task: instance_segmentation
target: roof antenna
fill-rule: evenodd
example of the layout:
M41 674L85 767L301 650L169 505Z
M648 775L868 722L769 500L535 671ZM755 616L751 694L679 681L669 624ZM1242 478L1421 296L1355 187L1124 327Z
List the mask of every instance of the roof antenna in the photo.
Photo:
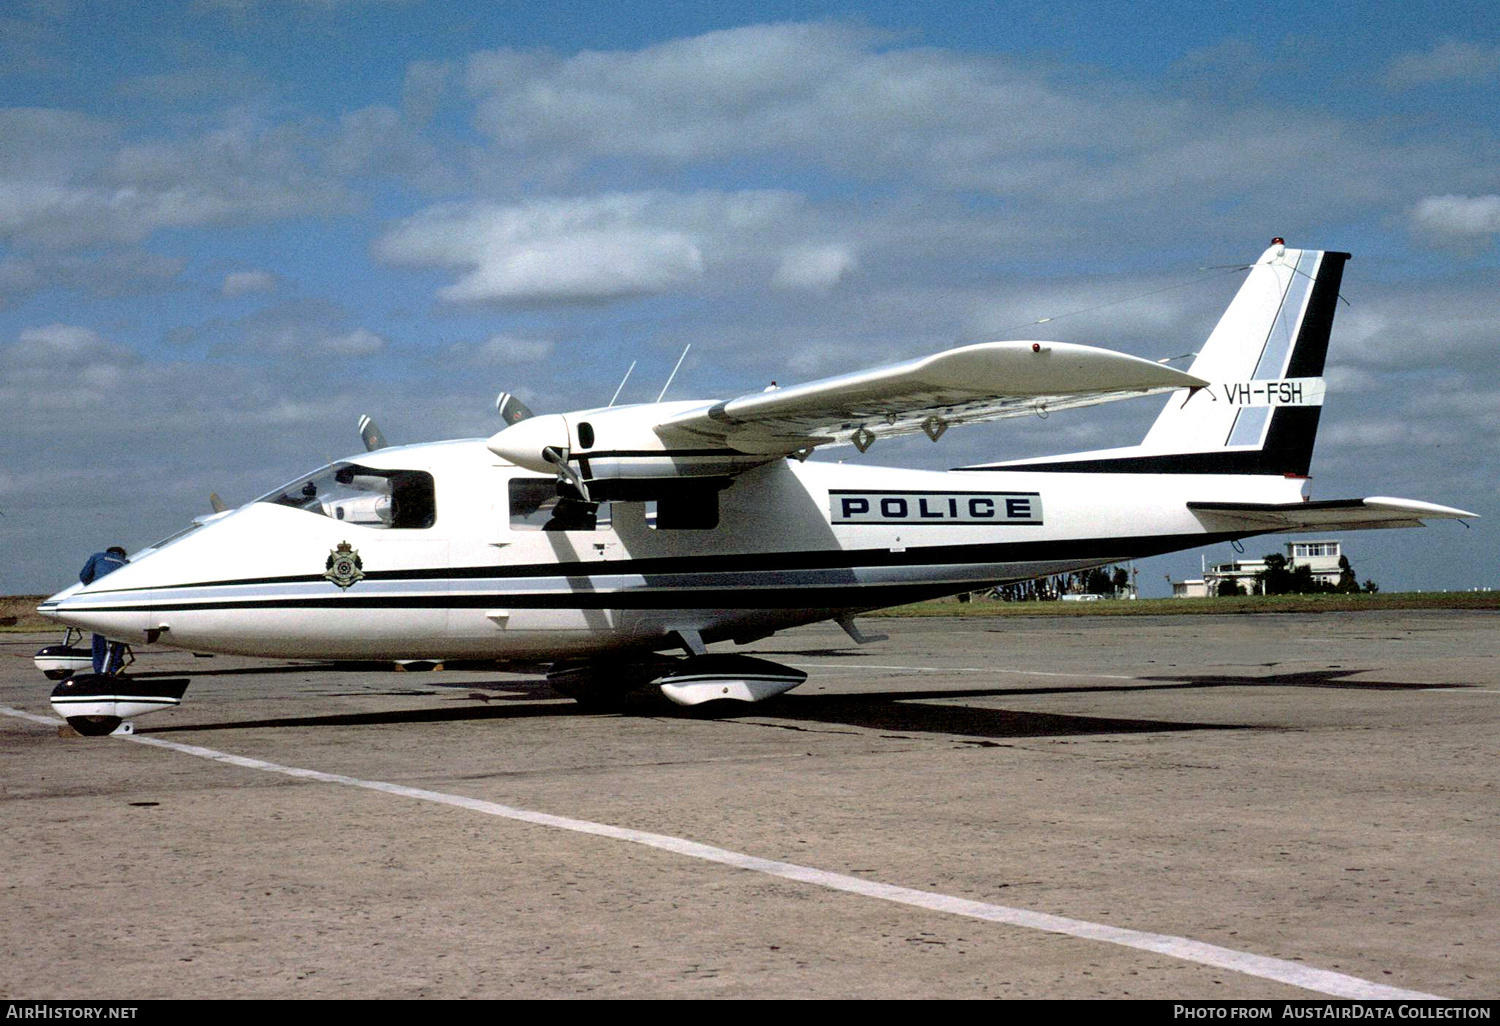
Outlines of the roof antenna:
M618 398L635 366L637 362L633 360L630 366L627 370L620 384L617 388L610 401L607 407L612 407Z
M657 402L661 402L687 354L691 347L691 342L685 348L677 363L658 397Z

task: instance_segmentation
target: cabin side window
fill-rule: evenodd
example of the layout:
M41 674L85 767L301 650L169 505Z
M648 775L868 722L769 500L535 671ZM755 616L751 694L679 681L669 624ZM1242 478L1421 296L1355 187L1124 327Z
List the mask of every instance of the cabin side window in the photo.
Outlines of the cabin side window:
M513 530L570 531L591 531L611 527L611 511L609 503L587 503L572 499L559 497L556 479L549 477L527 477L517 476L510 479L508 488L510 525Z
M262 497L258 501L291 507L359 526L398 529L426 529L436 522L435 490L432 475L424 471L375 469L348 463L332 465Z
M690 491L658 500L647 501L645 505L645 516L648 527L658 530L715 530L719 524L719 494L717 490Z

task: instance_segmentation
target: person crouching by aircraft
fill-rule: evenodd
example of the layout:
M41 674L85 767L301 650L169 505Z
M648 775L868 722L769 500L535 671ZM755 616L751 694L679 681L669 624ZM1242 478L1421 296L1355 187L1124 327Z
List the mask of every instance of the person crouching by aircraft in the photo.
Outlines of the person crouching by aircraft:
M80 572L79 579L86 586L129 563L126 550L118 546L113 546L101 552L93 554ZM94 634L92 640L92 658L93 672L97 674L118 672L123 659L123 649L120 644L111 642L102 635Z

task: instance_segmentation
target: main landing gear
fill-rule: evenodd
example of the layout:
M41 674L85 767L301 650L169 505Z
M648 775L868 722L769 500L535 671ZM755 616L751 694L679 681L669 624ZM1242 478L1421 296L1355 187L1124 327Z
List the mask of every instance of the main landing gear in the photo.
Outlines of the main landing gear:
M807 675L804 671L747 655L711 653L684 658L661 657L650 662L623 665L595 662L553 665L548 674L549 685L562 694L592 708L606 709L621 706L629 692L654 683L669 700L684 707L719 701L758 702L783 693L805 682Z
M126 718L177 706L190 682L188 678L130 678L118 675L84 673L72 676L56 685L51 695L51 705L77 733L86 736L105 736L118 730Z

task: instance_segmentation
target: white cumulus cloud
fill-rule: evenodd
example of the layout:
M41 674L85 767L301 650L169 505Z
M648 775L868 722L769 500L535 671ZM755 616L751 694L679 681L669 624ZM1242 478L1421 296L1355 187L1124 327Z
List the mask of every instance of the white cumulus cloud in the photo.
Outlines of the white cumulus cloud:
M776 287L824 292L837 285L842 278L857 266L857 259L851 247L839 244L797 246L787 251L771 280Z
M483 361L497 363L529 363L541 361L550 355L554 349L554 344L551 340L519 337L505 334L497 334L475 347L475 353Z
M1461 239L1500 233L1500 195L1489 194L1480 196L1448 195L1426 197L1416 204L1411 213L1411 223L1418 232L1439 239Z
M359 328L325 337L320 340L320 349L331 355L350 357L371 356L384 351L387 346L387 340L376 333L363 328Z
M1487 46L1470 41L1449 38L1440 41L1425 51L1403 54L1391 61L1387 68L1386 83L1391 89L1404 89L1434 83L1459 82L1480 83L1500 76L1500 46Z
M127 351L107 342L93 329L81 326L57 323L46 326L24 329L19 333L18 340L10 349L9 356L24 364L52 364L76 366L117 359Z
M267 293L275 290L278 281L274 275L265 271L252 270L252 271L231 272L224 277L221 288L222 295L231 298L256 293Z
M376 253L391 264L451 268L462 272L456 281L439 292L451 302L527 304L600 301L661 293L694 285L704 276L711 250L721 254L758 244L766 230L785 222L798 201L786 194L774 192L676 194L656 191L530 201L511 205L484 203L437 206L401 222L377 242Z
M254 223L307 213L346 209L352 200L346 187L319 166L334 153L342 134L329 139L297 124L271 124L244 117L231 117L218 127L199 133L124 142L120 127L107 120L60 111L0 108L0 138L26 139L24 147L0 147L0 237L54 250L143 240L159 229Z

